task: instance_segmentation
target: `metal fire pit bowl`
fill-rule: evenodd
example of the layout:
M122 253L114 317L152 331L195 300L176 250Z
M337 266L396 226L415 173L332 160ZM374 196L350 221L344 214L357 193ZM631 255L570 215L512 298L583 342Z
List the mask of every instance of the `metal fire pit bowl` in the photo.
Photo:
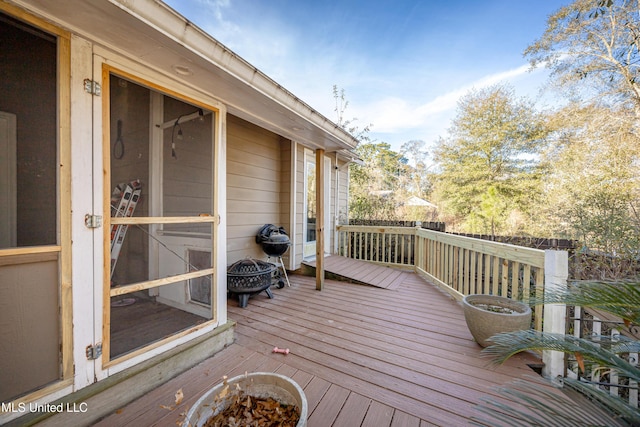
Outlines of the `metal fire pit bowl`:
M274 264L258 260L248 258L236 262L227 269L227 288L228 292L238 295L239 305L241 308L245 308L247 304L249 296L265 291L270 298L274 298L269 288L272 282L272 273L277 269Z

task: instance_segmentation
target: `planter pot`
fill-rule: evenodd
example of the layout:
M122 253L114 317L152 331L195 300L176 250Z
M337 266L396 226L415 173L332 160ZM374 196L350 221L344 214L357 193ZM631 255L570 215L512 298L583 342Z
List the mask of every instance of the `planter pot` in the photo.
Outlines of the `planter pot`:
M282 404L298 406L300 418L295 427L305 427L307 419L307 400L301 387L290 378L279 374L264 372L260 372L237 376L227 380L228 390L235 391L237 383L246 394L261 398L273 398ZM229 393L228 398L220 399L221 392L226 387L224 383L220 383L202 396L188 412L182 424L183 427L202 427L208 419L226 409L231 403L233 399L233 393Z
M475 294L464 297L462 302L466 321L470 331L477 343L484 348L492 343L488 339L494 335L501 333L530 329L532 312L526 304L503 297L488 295Z

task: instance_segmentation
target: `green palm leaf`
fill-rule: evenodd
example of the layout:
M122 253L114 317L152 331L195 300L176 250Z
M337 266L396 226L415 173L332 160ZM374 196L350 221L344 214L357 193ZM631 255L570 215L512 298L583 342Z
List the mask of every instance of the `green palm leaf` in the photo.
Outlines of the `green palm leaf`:
M483 354L493 357L493 363L501 364L513 355L523 351L532 350L549 350L572 354L580 353L585 360L617 370L619 374L640 381L640 369L618 356L614 349L620 349L620 353L630 351L634 352L640 350L640 344L625 337L619 337L620 342L612 346L603 346L599 343L569 335L542 333L532 330L528 330L499 334L490 338L493 344L482 350Z
M629 323L640 324L640 282L624 281L577 281L569 284L566 290L553 290L545 289L544 297L530 300L530 305L552 304L556 303L595 308L614 314Z
M565 389L564 393L554 390L545 382L516 380L504 387L497 388L498 393L510 401L509 405L494 398L483 398L477 409L485 415L473 417L475 425L490 426L500 425L519 426L569 427L620 426L638 425L640 421L640 414L637 409L630 406L619 398L575 380L564 380ZM567 388L600 403L600 406L589 405L585 406L580 400L581 396L565 393Z

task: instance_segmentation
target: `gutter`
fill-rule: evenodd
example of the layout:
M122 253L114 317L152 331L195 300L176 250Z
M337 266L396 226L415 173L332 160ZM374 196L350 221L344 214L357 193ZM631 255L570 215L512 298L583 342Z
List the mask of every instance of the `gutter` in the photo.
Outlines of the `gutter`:
M160 0L106 0L111 4L125 11L151 27L164 34L188 50L218 67L258 92L268 97L298 116L304 119L338 140L348 149L357 147L358 140L341 127L334 123L259 70Z

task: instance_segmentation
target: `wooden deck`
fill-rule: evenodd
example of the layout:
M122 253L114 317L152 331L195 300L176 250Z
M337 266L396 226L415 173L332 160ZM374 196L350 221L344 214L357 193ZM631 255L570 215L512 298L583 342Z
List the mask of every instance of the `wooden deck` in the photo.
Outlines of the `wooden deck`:
M482 397L497 395L493 389L514 379L536 375L526 364L532 359L519 355L498 368L491 367L468 332L460 305L415 274L406 273L402 284L394 290L327 280L323 292L315 291L315 278L291 275L291 287L274 290L275 299L268 299L265 293L253 296L245 309L238 308L236 299L229 299L229 317L237 322L236 342L216 355L99 422L99 426L151 425L175 426L181 415L207 389L220 382L223 375L233 376L253 371L274 371L293 377L304 389L309 405L308 426L459 426L468 425ZM174 405L174 395L181 388L185 400L174 410L163 409ZM274 346L291 349L289 355L271 353Z
M357 260L337 255L332 255L324 257L324 264L325 272L333 274L357 283L370 285L386 289L397 289L405 280L408 273L404 271L366 261ZM302 263L315 269L316 264L315 261L306 261Z

